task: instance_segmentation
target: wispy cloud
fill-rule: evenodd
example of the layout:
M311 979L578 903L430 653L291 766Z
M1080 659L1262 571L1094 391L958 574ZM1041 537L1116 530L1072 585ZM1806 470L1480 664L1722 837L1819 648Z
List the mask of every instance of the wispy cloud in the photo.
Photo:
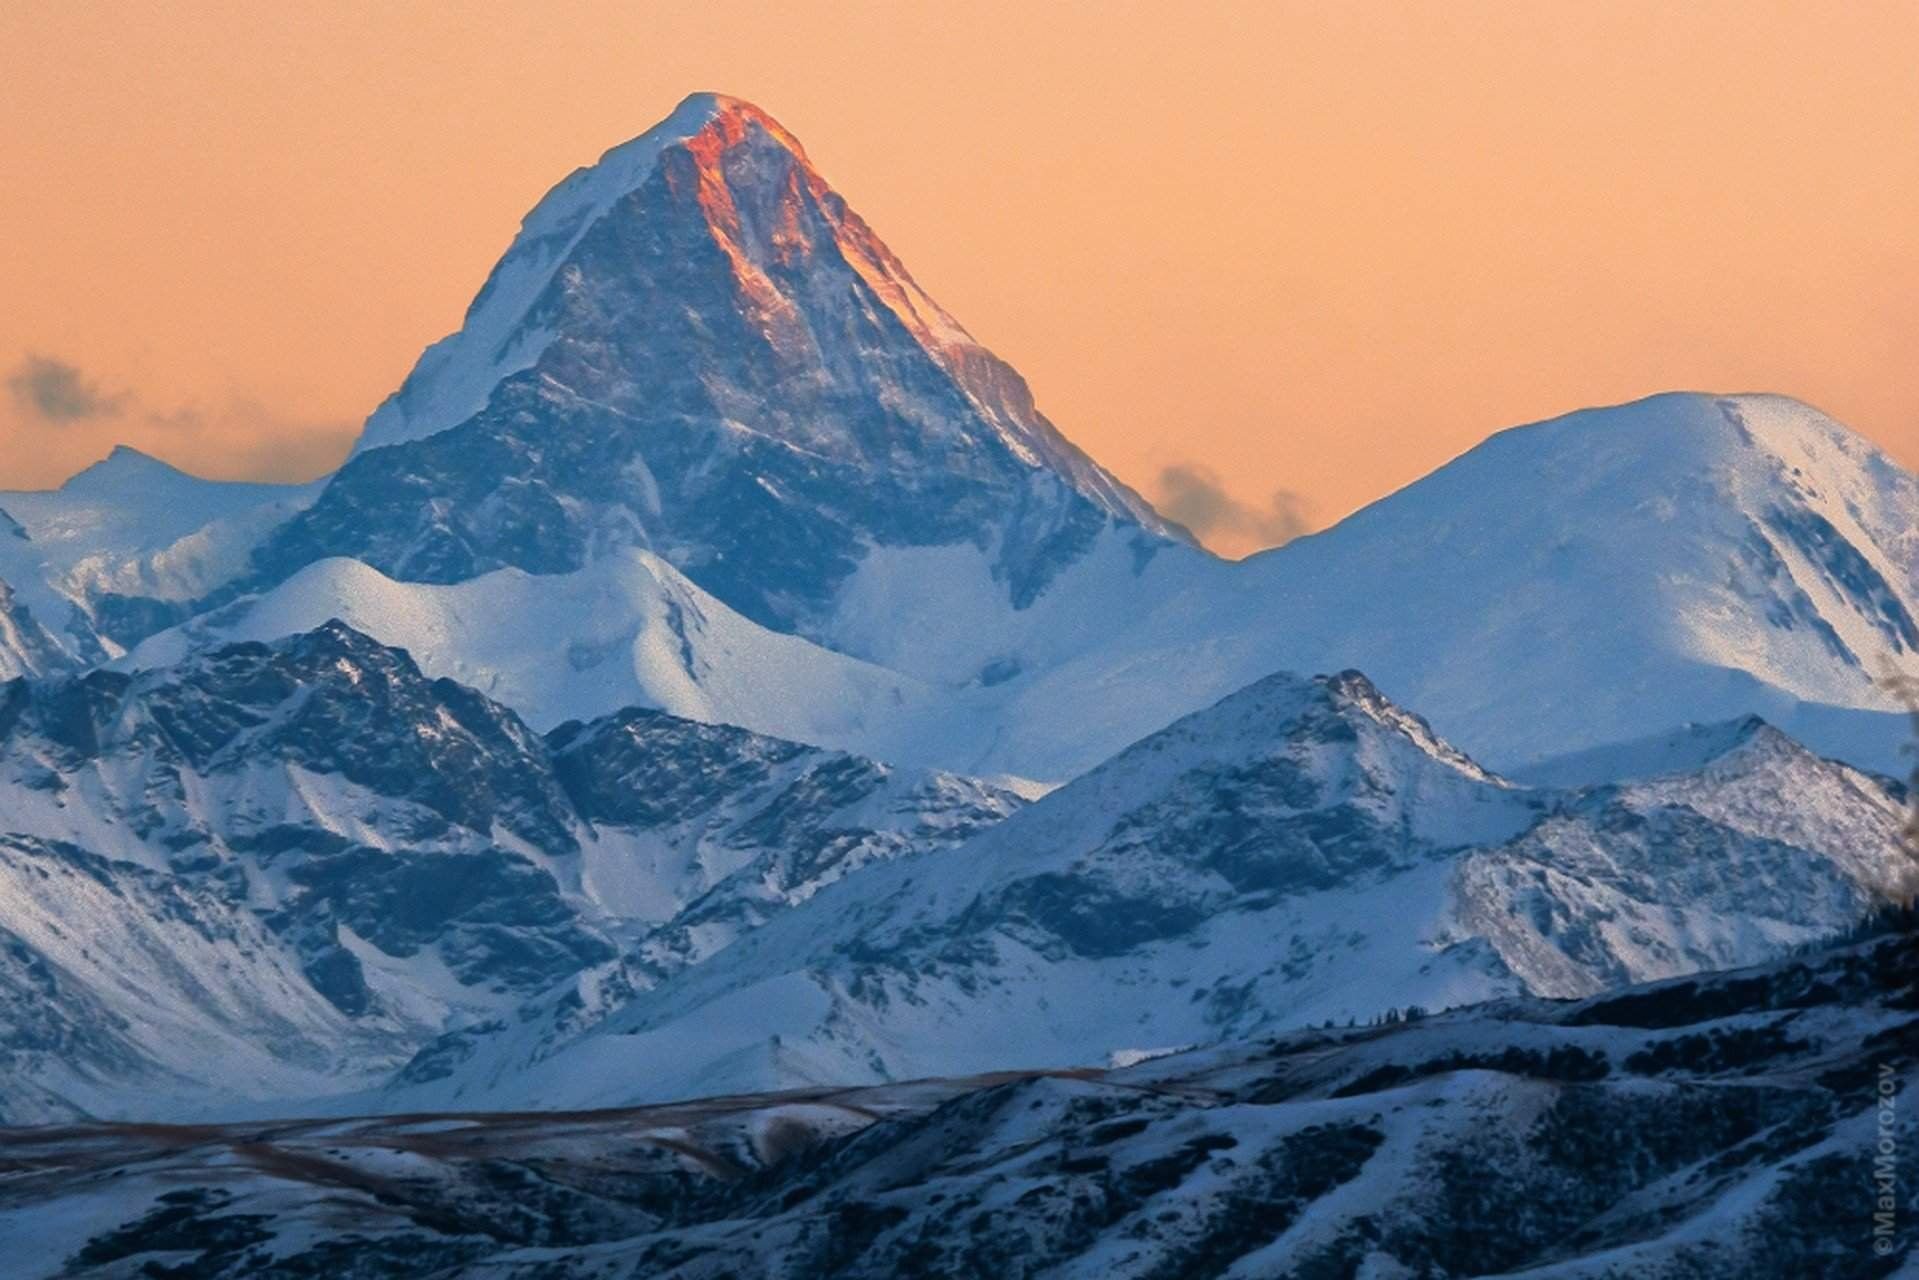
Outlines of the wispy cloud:
M1248 551L1280 545L1312 530L1305 499L1290 490L1276 490L1263 506L1244 502L1229 494L1219 474L1201 464L1189 462L1163 467L1158 478L1156 506L1162 513L1186 527L1204 542Z
M5 396L0 399L0 488L53 485L103 454L110 445L125 444L148 451L197 474L226 479L303 482L339 466L357 433L354 423L318 419L284 411L238 391L205 402L169 403L134 388L112 385L64 359L30 352L4 374Z
M23 411L45 422L62 425L117 416L128 402L129 393L107 393L77 367L56 358L29 353L8 373L6 385L15 402Z

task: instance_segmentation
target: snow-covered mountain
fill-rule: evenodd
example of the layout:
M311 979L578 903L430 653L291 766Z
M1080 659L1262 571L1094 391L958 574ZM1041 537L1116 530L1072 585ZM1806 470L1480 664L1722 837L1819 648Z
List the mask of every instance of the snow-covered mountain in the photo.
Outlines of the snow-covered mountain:
M1447 466L1325 531L1253 558L1222 579L1203 575L1102 644L1015 689L997 721L1005 747L968 765L1050 779L1074 775L1129 741L1272 670L1364 669L1397 701L1420 709L1447 738L1495 768L1513 771L1574 751L1758 713L1820 751L1888 773L1899 772L1909 728L1877 681L1891 669L1919 675L1919 480L1849 430L1807 406L1778 396L1669 395L1502 432Z
M0 685L1 981L24 996L0 1013L0 1065L7 1119L306 1096L372 1083L451 1026L497 1015L557 984L576 983L696 904L711 922L677 945L698 959L864 863L950 846L1020 806L1019 797L965 778L905 769L637 709L539 737L510 711L460 684L425 677L407 656L335 622L287 641L231 645L154 672L112 672Z
M1894 843L1899 793L1861 769L1894 772L1908 729L1877 677L1919 671L1919 480L1812 408L1775 396L1668 395L1510 430L1329 530L1235 565L1208 555L1051 427L1021 379L937 306L764 111L705 94L563 183L535 208L454 335L428 350L338 474L304 488L212 484L125 449L51 493L0 493L0 678L0 746L0 1076L9 1117L304 1096L332 1106L542 1105L1052 1064L1513 993L1579 997L1626 982L1757 960L1842 927L1911 881Z
M762 110L731 98L696 94L658 127L568 178L538 205L472 305L462 331L429 349L399 392L372 417L358 451L318 497L258 551L251 581L268 586L320 558L352 556L402 580L449 583L508 566L542 574L575 570L609 547L650 548L742 614L775 629L821 634L843 586L873 549L968 545L990 570L1005 611L1027 603L1104 535L1121 536L1140 558L1174 547L1197 558L1179 530L1070 443L1037 411L1023 379L982 347L920 289L896 258L809 164L797 141Z
M1878 903L1919 887L1919 870L1899 843L1902 803L1887 783L1812 754L1757 720L1724 734L1722 751L1685 772L1571 791L1525 789L1486 772L1354 673L1309 680L1278 674L1172 725L949 853L867 868L695 967L665 973L629 956L631 995L588 1013L529 1005L510 1025L436 1046L429 1071L401 1074L386 1107L516 1106L531 1098L598 1107L698 1093L970 1073L1014 1065L1064 1067L1121 1052L1202 1044L1413 1004L1438 1008L1508 994L1580 997L1625 983L1753 962L1848 927Z
M1757 720L1720 731L1678 771L1572 791L1522 787L1484 771L1360 677L1271 677L1145 740L1039 802L958 774L911 770L637 707L537 734L507 708L336 621L284 641L230 643L148 671L111 670L0 686L0 918L6 986L26 994L0 1024L11 1119L299 1104L303 1108L604 1104L738 1087L911 1078L1196 1044L1414 1003L1437 1007L1500 994L1584 995L1624 982L1752 961L1840 929L1912 882L1892 785L1818 757ZM232 1071L204 1074L207 1043Z
M860 594L847 603L875 651L935 634L943 624L934 615L980 622L916 653L932 670L923 677L881 660L864 660L797 635L770 630L725 605L656 554L635 548L614 549L569 574L532 574L508 568L447 585L399 582L354 559L317 561L269 591L218 607L148 639L115 665L130 670L156 669L225 643L292 637L336 617L386 644L406 649L428 673L468 684L509 705L538 729L639 705L901 763L936 767L995 756L998 708L1026 668L1083 648L1134 589L1169 590L1190 578L1165 558L1136 574L1130 551L1106 539L1027 610L995 615L990 577L961 582L896 564L942 559L941 549L872 557L888 566L859 576ZM956 669L985 672L956 686L939 675ZM979 565L967 547L944 560Z
M482 686L542 726L638 703L884 758L974 773L1064 780L1182 714L1274 669L1335 669L1363 663L1396 698L1427 711L1449 738L1516 774L1625 742L1760 713L1822 752L1885 773L1901 772L1910 727L1878 680L1890 670L1919 671L1913 640L1919 482L1829 419L1779 398L1671 396L1504 433L1455 463L1327 531L1239 565L1163 553L1143 565L1111 530L1022 610L1008 610L971 547L875 550L845 584L822 640L779 634L743 618L651 552L613 551L566 575L498 571L449 587L395 582L353 561L321 561L276 588L155 639L134 661L162 662L211 637L287 635L337 615L417 654L430 670Z
M1912 1141L1913 1062L1888 1048L1911 1040L1919 997L1914 936L1895 933L1736 973L1643 986L1575 1003L1509 1001L1375 1026L1322 1029L1166 1057L1118 1069L940 1079L584 1113L459 1114L176 1128L126 1124L0 1131L0 1238L19 1239L10 1264L20 1278L178 1273L220 1279L311 1274L446 1277L870 1278L1158 1280L1173 1276L1486 1276L1708 1280L1897 1274L1898 1255L1873 1253L1874 1164L1884 1092L1896 1147ZM1886 1191L1896 1224L1919 1212L1919 1194L1896 1177Z
M337 618L385 644L405 649L429 674L471 686L517 710L541 730L637 705L660 708L686 718L733 725L831 747L887 745L889 759L918 759L909 730L948 705L943 689L766 627L739 615L650 551L616 550L571 573L542 575L506 568L449 586L399 582L354 559L330 559L310 565L271 591L207 613L143 642L120 665L137 670L160 668L226 643L294 636Z
M532 211L454 335L428 349L337 476L302 491L211 486L121 453L53 495L0 495L26 538L0 536L0 576L15 592L0 663L43 670L23 606L70 663L93 664L181 620L199 637L166 636L142 663L224 636L281 636L345 615L440 673L484 687L541 728L639 703L919 766L1058 782L1271 671L1360 669L1487 765L1515 774L1567 754L1758 713L1822 753L1891 773L1908 732L1876 680L1887 671L1919 672L1919 481L1838 423L1784 397L1674 394L1510 430L1326 531L1234 565L1204 554L1040 416L1023 382L932 301L767 113L734 99L696 94L660 125L562 182ZM726 642L676 644L694 600ZM502 635L447 618L498 618Z
M254 543L318 493L318 485L291 486L218 482L192 476L124 445L51 491L0 491L0 575L48 633L59 660L10 673L92 665L188 615L204 597L245 570Z

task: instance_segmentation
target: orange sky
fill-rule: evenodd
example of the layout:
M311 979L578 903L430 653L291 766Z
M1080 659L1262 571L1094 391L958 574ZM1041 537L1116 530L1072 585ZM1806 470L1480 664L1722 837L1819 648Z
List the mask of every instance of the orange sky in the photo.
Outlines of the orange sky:
M426 343L451 329L526 209L569 169L651 124L688 91L710 88L755 100L797 133L820 168L962 323L1024 371L1061 429L1150 496L1213 504L1215 544L1235 553L1304 522L1317 527L1432 468L1501 426L1662 389L1780 390L1814 401L1919 465L1919 3L1193 3L729 4L126 4L9 0L0 24L0 488L55 483L121 439L207 475L307 476L325 470Z

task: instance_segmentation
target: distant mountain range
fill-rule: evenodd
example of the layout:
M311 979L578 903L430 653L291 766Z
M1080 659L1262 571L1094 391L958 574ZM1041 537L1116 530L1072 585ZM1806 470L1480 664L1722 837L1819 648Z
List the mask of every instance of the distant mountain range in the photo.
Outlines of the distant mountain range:
M1510 430L1324 532L1235 564L1214 557L1071 443L1039 412L1024 381L940 308L764 111L701 94L542 199L452 335L428 349L337 473L304 487L210 483L124 448L52 492L0 494L0 1119L620 1104L700 1093L1071 1065L1500 996L1586 998L1619 985L1764 960L1844 929L1915 883L1898 839L1907 723L1880 678L1919 672L1919 480L1819 411L1780 396L1674 394Z

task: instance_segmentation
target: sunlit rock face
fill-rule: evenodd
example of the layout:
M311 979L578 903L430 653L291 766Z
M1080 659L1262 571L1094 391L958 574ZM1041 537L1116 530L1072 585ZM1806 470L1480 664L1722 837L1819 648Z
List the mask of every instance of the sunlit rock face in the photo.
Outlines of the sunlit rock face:
M667 122L564 181L534 211L470 310L465 330L428 350L400 392L373 416L359 451L313 507L270 541L255 558L256 576L272 581L324 555L353 555L399 578L450 583L506 565L541 573L575 569L609 546L653 548L748 617L784 630L807 629L871 547L971 544L987 554L1011 604L1024 605L1112 523L1133 531L1143 554L1181 535L1042 418L1020 376L982 347L922 291L891 252L811 167L793 137L756 107L704 94L688 100Z

